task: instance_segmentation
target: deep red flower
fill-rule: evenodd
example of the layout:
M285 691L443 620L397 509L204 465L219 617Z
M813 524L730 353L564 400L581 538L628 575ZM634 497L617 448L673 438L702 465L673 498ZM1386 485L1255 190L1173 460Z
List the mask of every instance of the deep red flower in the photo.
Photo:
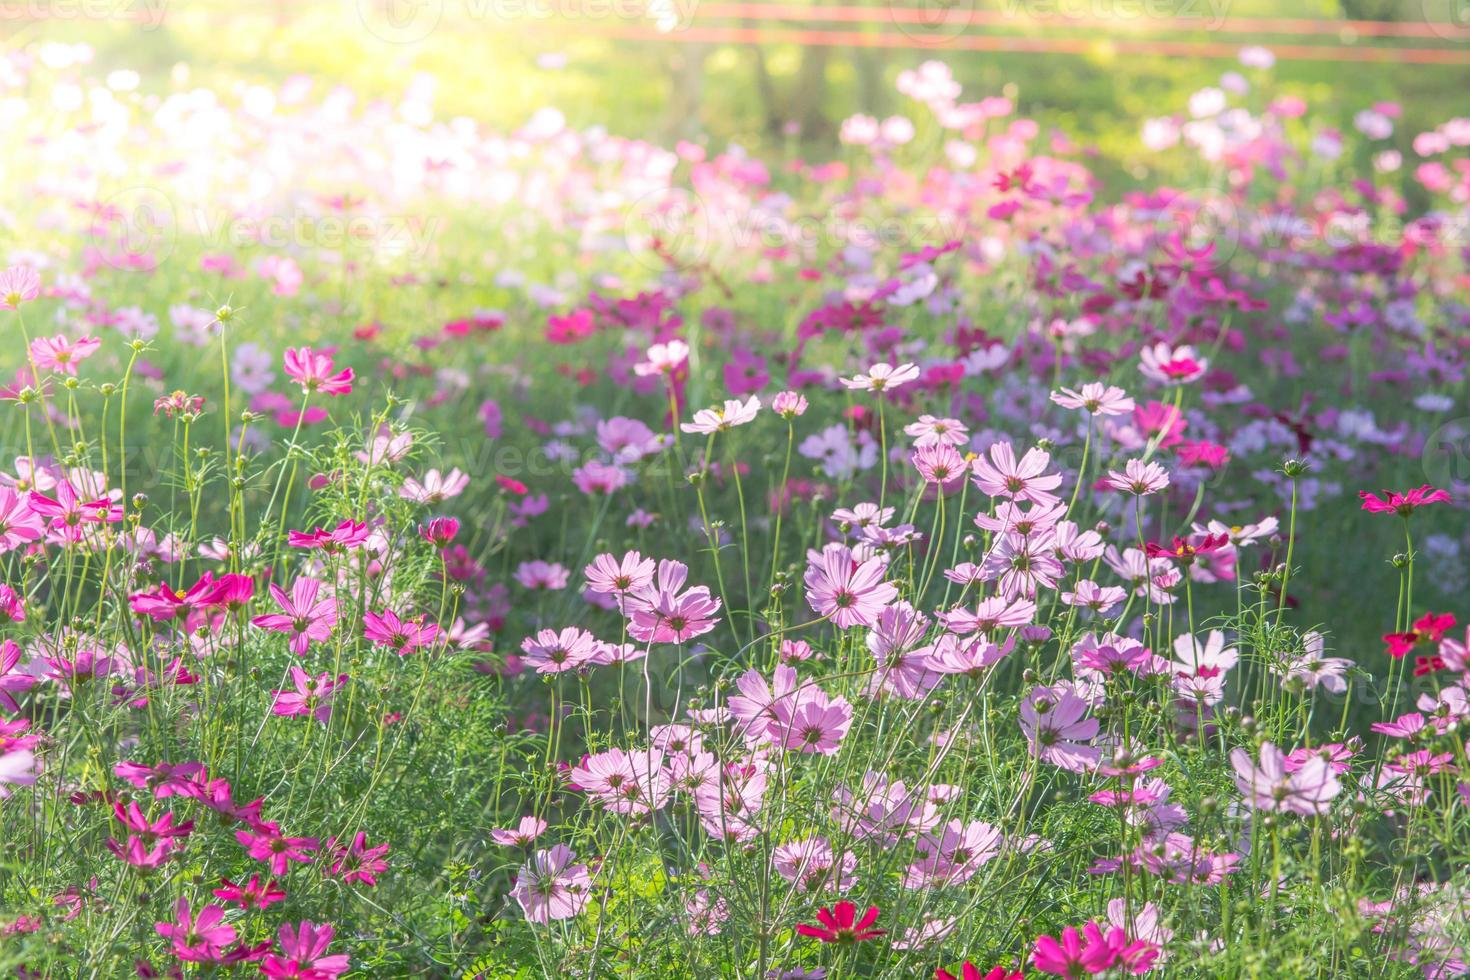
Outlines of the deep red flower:
M1022 971L1008 972L1004 966L996 966L983 975L971 962L967 961L962 965L962 972L959 978L942 969L935 969L935 980L1022 980L1023 976Z
M1401 492L1384 490L1382 498L1368 491L1360 491L1363 510L1376 513L1395 513L1406 518L1412 515L1417 508L1440 502L1452 502L1447 492L1426 484L1417 488Z
M1229 545L1229 538L1228 534L1212 535L1207 534L1193 544L1186 539L1175 536L1169 548L1154 542L1147 543L1145 548L1148 558L1158 557L1169 559L1184 565L1192 564L1196 556L1215 552Z
M1426 613L1413 623L1410 631L1405 632L1384 634L1382 638L1386 645L1388 655L1396 659L1401 659L1413 650L1417 645L1438 643L1450 629L1456 625L1456 617L1451 613L1438 614Z
M818 939L825 943L851 944L876 938L885 934L887 930L872 928L880 913L877 906L870 906L859 920L856 916L857 909L854 903L840 900L833 908L822 908L817 911L816 916L821 925L798 924L796 928L797 934Z

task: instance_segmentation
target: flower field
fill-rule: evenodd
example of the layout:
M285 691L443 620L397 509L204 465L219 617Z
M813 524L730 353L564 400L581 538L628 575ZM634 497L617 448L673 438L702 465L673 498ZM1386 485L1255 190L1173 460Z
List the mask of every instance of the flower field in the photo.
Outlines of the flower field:
M1275 86L1271 51L1247 46L1219 81L1137 120L1140 159L1171 180L1102 181L1098 153L1000 93L966 91L940 60L896 73L904 115L847 118L830 159L776 158L710 141L660 146L538 112L512 132L437 113L431 77L386 100L312 77L196 85L186 75L100 69L86 46L39 42L0 55L0 401L0 970L20 978L222 977L707 978L1453 977L1470 974L1470 633L1470 304L1470 118L1410 130L1397 103L1364 103L1340 119Z

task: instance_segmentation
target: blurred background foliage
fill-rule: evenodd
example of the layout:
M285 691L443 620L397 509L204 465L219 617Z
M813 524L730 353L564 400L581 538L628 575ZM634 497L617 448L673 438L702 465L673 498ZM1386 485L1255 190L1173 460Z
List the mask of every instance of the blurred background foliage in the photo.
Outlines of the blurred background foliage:
M1067 44L1080 52L968 51L893 19L890 7L869 4L876 16L866 24L805 20L759 23L786 36L802 28L877 33L912 47L694 42L687 28L751 28L759 18L731 19L728 12L752 7L695 0L269 0L0 0L0 28L12 43L50 36L93 44L100 66L136 69L147 78L171 77L174 86L275 82L299 72L364 93L395 98L417 80L435 78L434 106L440 119L462 114L504 131L522 125L538 108L555 107L575 126L602 125L621 135L659 142L706 137L717 148L733 142L767 157L824 160L841 155L836 133L842 119L859 111L880 117L912 109L892 85L897 72L934 57L950 64L970 100L1001 94L1097 153L1100 177L1136 181L1168 179L1141 163L1138 119L1182 112L1188 95L1240 66L1227 53L1246 45L1348 48L1436 47L1452 63L1359 62L1280 56L1272 94L1301 96L1314 116L1350 126L1353 113L1377 101L1397 101L1405 108L1401 131L1412 134L1464 111L1470 84L1470 41L1460 0L959 0L948 14L1000 43ZM1210 56L1143 54L1117 47L1149 40L1181 42L1218 53ZM1385 21L1419 31L1420 37L1371 36L1354 28L1353 20ZM658 32L651 3L689 16L689 22ZM935 0L904 0L903 7L932 11ZM1291 19L1311 20L1316 34L1293 29ZM788 16L809 3L784 4Z

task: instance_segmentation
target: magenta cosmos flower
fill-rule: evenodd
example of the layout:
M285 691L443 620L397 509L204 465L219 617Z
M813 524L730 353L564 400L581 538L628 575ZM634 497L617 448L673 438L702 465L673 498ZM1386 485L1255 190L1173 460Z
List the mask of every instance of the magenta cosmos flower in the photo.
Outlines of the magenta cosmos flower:
M76 489L69 480L61 480L56 487L54 500L32 490L29 495L29 505L34 512L51 519L51 529L70 543L82 540L83 525L98 524L121 520L121 509L114 509L109 499L104 497L87 501L82 500Z
M520 870L512 892L529 922L542 925L574 917L582 912L588 901L592 882L587 866L580 864L572 865L575 855L567 846L558 844L549 849L539 850Z
M897 587L883 580L888 566L884 558L874 557L858 562L848 547L839 543L829 543L820 553L808 550L808 564L804 577L809 605L821 616L830 618L839 629L874 625L884 608L894 601L898 595Z
M208 905L199 910L197 917L192 914L188 899L180 897L176 905L174 922L155 923L155 929L159 935L170 941L173 954L178 958L187 962L212 962L220 960L224 954L224 947L237 938L237 932L232 926L222 923L225 910L218 906Z
M332 700L336 690L346 682L348 674L341 674L333 679L328 671L314 677L300 667L291 666L290 673L294 689L286 690L274 690L275 700L271 712L277 716L290 717L309 715L324 723L330 718Z
M1420 487L1400 492L1383 490L1383 498L1366 490L1359 492L1363 510L1375 513L1394 513L1406 518L1410 516L1420 507L1442 502L1447 503L1451 502L1450 494L1426 484Z
M327 954L327 949L334 937L334 926L327 924L317 925L305 919L294 928L288 924L281 927L277 936L282 954L267 956L261 964L260 971L263 975L281 980L333 980L351 966L348 954Z
M325 353L315 352L309 346L286 350L284 357L284 369L287 375L309 392L321 392L333 396L351 393L354 373L349 367L333 374L334 363L331 356Z
M1113 927L1105 934L1097 923L1087 922L1080 934L1075 927L1067 926L1059 939L1046 935L1037 937L1032 952L1032 963L1038 971L1072 980L1114 969L1134 975L1149 972L1161 951L1156 945L1138 940L1130 941L1124 929Z
M439 626L426 623L426 617L422 615L415 619L403 619L390 609L385 609L380 615L369 612L364 615L365 636L377 645L393 649L401 656L407 655L416 649L432 645L440 633Z
M318 838L284 837L277 822L268 821L255 824L247 829L236 831L236 839L245 848L252 859L266 863L273 875L280 876L286 873L290 862L309 863L313 860L309 853L319 850L320 844Z
M43 517L33 510L27 496L19 493L9 487L0 487L0 553L4 553L40 539L45 536L45 523Z
M296 580L289 595L277 585L271 584L269 591L284 613L260 615L252 620L253 625L266 630L290 633L290 651L304 657L311 641L326 641L338 619L337 601L331 597L317 598L322 583L314 579L304 577Z
M885 934L886 930L873 927L880 914L878 906L869 906L860 919L857 915L857 908L853 903L843 900L832 907L819 909L816 914L819 924L815 926L803 923L796 926L797 933L823 942L847 945L878 938Z

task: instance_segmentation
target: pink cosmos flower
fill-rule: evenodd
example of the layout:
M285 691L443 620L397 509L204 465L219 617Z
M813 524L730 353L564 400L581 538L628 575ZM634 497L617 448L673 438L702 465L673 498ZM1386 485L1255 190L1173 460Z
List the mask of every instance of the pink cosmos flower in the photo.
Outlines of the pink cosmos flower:
M884 693L907 699L920 698L932 690L940 678L930 663L934 647L923 643L929 620L904 600L883 609L867 637L866 644L879 668L870 681L869 693L873 695Z
M657 576L654 582L630 594L624 602L624 613L630 617L629 634L643 643L683 643L713 630L720 621L715 614L723 607L721 600L711 595L706 586L695 586L683 591L688 569L683 563L665 560L660 562Z
M175 921L155 924L155 929L159 935L170 941L171 950L176 957L186 962L216 962L223 959L226 945L235 941L238 935L234 927L221 923L226 910L218 906L208 905L200 909L197 916L192 914L188 899L180 897L175 906Z
M412 620L400 618L392 609L386 609L380 614L364 613L364 635L375 644L395 650L400 656L404 656L420 648L432 645L441 633L437 625L427 623L424 614Z
M591 876L585 864L572 865L576 855L564 845L558 844L549 849L538 850L519 871L512 893L529 922L542 925L575 917L583 911L589 899L592 885Z
M209 604L217 588L217 584L212 574L207 572L187 591L175 590L161 584L155 591L137 593L129 597L129 606L135 614L163 622L188 614L190 610Z
M571 770L571 780L579 787L594 797L610 812L622 814L645 814L661 809L669 802L672 788L671 772L663 765L664 751L655 749L628 751L613 749L586 756L580 765Z
M1035 599L1040 588L1055 589L1064 571L1063 565L1056 560L1050 541L1046 536L1028 537L1007 533L998 538L980 566L980 577L986 581L998 581L1002 595L1007 599Z
M589 632L575 627L566 627L559 632L552 629L544 629L522 641L521 648L525 655L526 664L535 668L537 673L546 674L578 669L592 662L600 647L600 641Z
M446 548L456 537L460 528L459 521L451 517L434 517L427 525L420 528L420 535L427 542L441 549Z
M880 392L897 388L920 377L920 370L915 364L906 363L895 366L885 362L881 362L872 366L867 373L841 379L842 384L850 389Z
M1310 756L1295 772L1288 772L1285 755L1274 745L1267 741L1260 747L1260 763L1256 763L1244 748L1235 748L1229 756L1235 770L1237 787L1246 799L1246 803L1254 809L1295 813L1307 816L1318 816L1326 813L1341 787L1328 760L1319 755Z
M1167 488L1170 483L1168 472L1156 462L1145 462L1139 459L1131 459L1126 462L1124 472L1110 471L1104 482L1113 489L1136 496L1146 496Z
M35 270L26 266L12 266L0 273L0 311L14 310L23 302L30 302L38 298L41 288L41 280Z
M284 356L284 368L287 375L309 392L320 392L335 396L351 393L354 373L349 367L333 374L333 360L330 354L315 352L309 347L287 349Z
M1202 644L1192 633L1177 636L1173 645L1176 660L1169 665L1176 694L1188 702L1213 705L1222 699L1228 672L1238 663L1239 655L1235 648L1226 646L1224 632L1212 629Z
M814 892L829 888L845 891L856 883L857 856L850 852L844 852L839 863L829 841L822 836L780 844L772 853L772 864L778 874L787 881L797 885L803 891Z
M0 583L0 625L9 622L23 622L26 618L24 599L10 586Z
M21 647L9 638L0 643L0 707L13 714L19 712L20 708L14 696L29 690L40 681L38 677L15 670L22 655Z
M100 338L84 337L74 341L60 334L50 337L39 337L30 344L30 355L38 371L51 371L73 377L78 374L78 363L95 353L101 346Z
M1051 687L1036 687L1028 695L1020 708L1020 727L1027 738L1033 753L1039 758L1070 772L1084 772L1093 768L1101 757L1099 749L1089 744L1099 731L1099 720L1088 716L1088 703L1064 684Z
M35 491L30 492L28 500L30 508L39 515L51 518L51 528L66 541L75 543L82 540L85 525L93 525L122 520L121 509L114 506L106 496L84 501L70 480L63 479L55 486L56 498L49 498Z
M971 878L988 862L1000 855L1004 841L1001 830L980 820L967 823L953 818L938 832L931 832L921 837L917 844L918 860L907 868L904 884L907 888L920 888L962 884Z
M272 707L272 713L278 716L289 717L308 715L323 723L329 720L331 712L331 704L335 691L346 682L348 674L340 674L334 680L328 671L314 677L299 667L291 666L290 673L294 690L274 690L275 700Z
M335 935L334 928L331 924L316 925L305 919L294 928L288 924L281 927L277 935L282 955L268 955L261 964L260 971L264 976L287 980L334 980L351 966L348 954L327 955L326 951Z
M708 435L729 430L730 428L751 422L757 417L761 404L759 397L753 395L746 401L726 400L723 407L699 410L694 414L692 422L681 424L681 430L688 433Z
M1136 403L1121 388L1096 382L1084 383L1079 392L1063 386L1050 394L1051 401L1065 408L1085 411L1094 416L1105 416L1126 415L1133 412Z
M915 439L914 448L918 449L930 446L945 445L956 447L964 446L969 440L969 429L957 419L936 417L925 413L915 422L905 426L904 433Z
M36 780L34 769L36 759L31 749L21 748L0 753L0 799L8 799L12 792L10 786L21 785L33 785Z
M654 344L647 349L645 360L635 364L634 373L641 377L661 375L671 375L686 363L691 349L685 342L676 339L665 343Z
M828 543L821 552L808 550L808 564L804 577L809 605L818 615L829 618L840 629L862 626L872 626L883 609L898 597L897 587L884 581L887 569L886 559L871 557L859 562L850 549L839 543Z
M0 555L45 537L45 522L42 515L33 510L28 496L17 492L8 486L2 486L0 490Z
M190 795L196 790L204 776L205 766L198 762L185 762L174 764L162 762L150 767L126 760L115 765L113 771L116 776L137 788L152 792L157 800L176 795Z
M1062 483L1061 475L1044 473L1051 460L1048 452L1034 446L1018 461L1010 442L998 442L989 447L988 456L977 457L973 462L974 484L990 497L1004 497L1017 502L1029 502L1040 505L1054 505L1060 499L1053 493Z
M609 553L598 554L584 570L588 585L588 591L598 595L612 596L620 604L629 593L647 588L653 581L656 563L652 558L644 558L639 551L627 551L620 560Z
M765 730L778 747L801 753L833 754L838 750L850 727L853 717L853 707L842 697L831 697L814 685L806 685L798 690L795 697L777 700L772 706L772 716Z
M368 543L373 533L371 526L366 522L349 520L341 521L335 528L329 530L319 527L310 533L291 530L288 534L288 544L292 547L314 550L320 550L328 554L340 554Z
M1410 516L1420 507L1442 502L1447 503L1451 502L1450 496L1446 491L1434 488L1427 483L1419 487L1402 492L1383 490L1383 498L1366 490L1359 492L1363 510L1375 513L1394 513L1406 518Z
M442 475L438 469L430 469L422 479L408 478L399 490L400 496L416 503L436 505L459 495L469 486L470 478L455 467L447 474Z
M289 649L300 657L305 655L311 642L327 640L338 619L338 609L336 599L329 596L317 599L322 583L315 579L302 577L296 580L289 595L277 585L271 584L269 591L284 613L260 615L252 619L252 624L263 629L291 634Z
M913 454L911 459L921 478L927 483L942 485L951 483L968 473L968 465L964 457L952 446L945 444L937 444L918 448Z
M516 828L512 829L499 828L491 830L490 835L492 840L504 846L524 846L532 842L545 832L548 826L546 820L533 816L528 816L521 819Z
M796 391L783 391L776 395L772 403L772 410L789 421L804 414L808 407L807 399Z
M962 636L946 632L936 642L926 664L928 670L940 674L963 674L974 680L982 679L990 668L1012 652L1015 644L1015 636L1009 636L998 642L992 641L984 634Z
M1320 687L1331 693L1340 694L1345 692L1347 687L1346 674L1353 666L1353 661L1345 658L1324 657L1325 639L1319 631L1309 631L1302 636L1303 646L1302 651L1272 666L1272 670L1286 680L1300 682L1308 691Z
M570 571L558 563L550 563L540 560L520 563L514 574L515 580L526 589L552 591L564 589L569 582Z
M1062 592L1060 596L1062 602L1068 605L1087 608L1100 615L1105 615L1126 599L1126 591L1119 587L1103 587L1088 579L1082 579L1077 582L1074 591Z
M939 825L940 819L937 807L920 787L909 788L902 780L890 780L884 775L870 771L864 775L860 788L856 792L841 783L833 796L832 818L847 833L859 840L874 840L889 848L908 835L926 833Z
M627 485L630 479L628 471L619 466L606 464L596 460L591 460L573 471L572 478L579 491L588 495L609 495Z
M877 503L865 502L850 508L837 508L831 515L831 520L860 530L872 527L882 527L895 516L895 509L891 507L880 507Z
M1142 349L1139 354L1140 362L1140 372L1152 380L1167 385L1188 383L1203 376L1209 365L1208 360L1197 356L1192 346L1185 345L1175 348L1161 342Z

